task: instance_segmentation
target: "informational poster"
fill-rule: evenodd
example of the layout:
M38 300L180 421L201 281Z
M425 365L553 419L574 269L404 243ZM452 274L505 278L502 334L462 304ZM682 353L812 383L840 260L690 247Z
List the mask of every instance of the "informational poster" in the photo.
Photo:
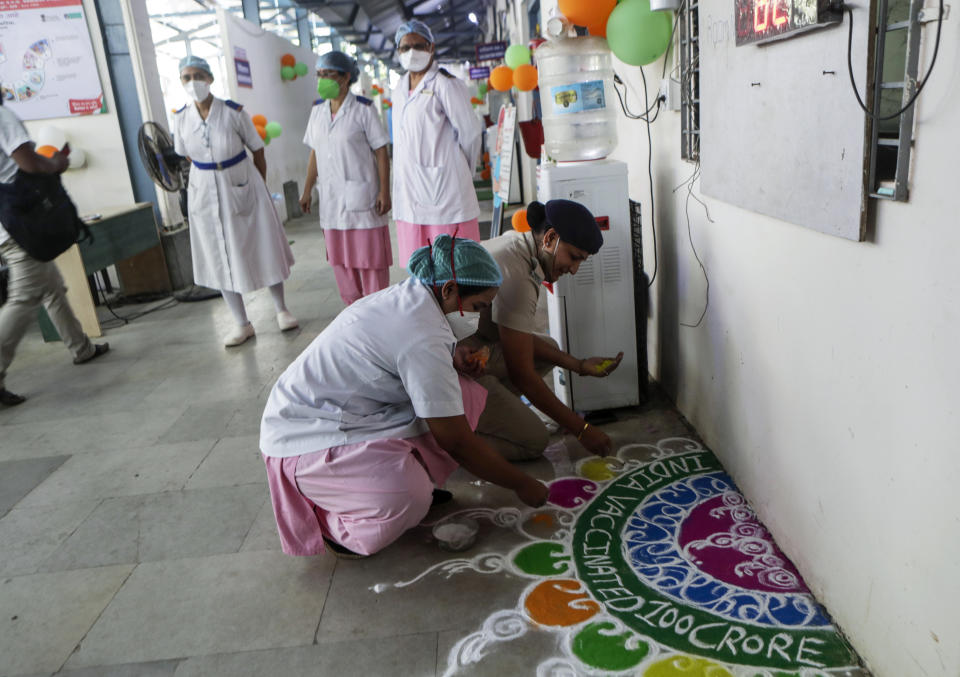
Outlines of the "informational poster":
M81 0L0 0L0 93L4 105L10 107L23 120L33 120L99 113L104 112L104 98L95 56Z
M491 238L499 235L502 229L504 207L508 203L511 184L511 174L515 144L517 109L513 104L507 104L501 107L498 117L496 144L492 155L493 161L492 182L494 210L491 225Z
M238 87L253 88L250 62L247 58L246 50L240 47L234 47L234 60Z

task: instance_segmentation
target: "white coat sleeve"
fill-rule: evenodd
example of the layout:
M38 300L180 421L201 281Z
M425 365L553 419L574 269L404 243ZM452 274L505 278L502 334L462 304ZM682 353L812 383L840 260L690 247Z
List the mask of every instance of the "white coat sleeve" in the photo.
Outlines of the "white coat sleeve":
M468 163L468 169L472 172L478 161L481 147L482 131L482 124L475 114L469 99L469 91L466 85L459 79L438 74L436 81L436 89L442 106L456 133L458 142Z
M174 140L174 148L176 153L182 156L187 156L186 145L183 135L182 128L182 117L183 113L178 113L174 116L172 129Z
M233 110L235 122L235 127L245 146L254 152L264 148L265 144L259 135L253 122L251 117L244 110Z
M368 106L364 105L362 115L362 123L367 142L372 150L376 150L388 144L390 139L372 105Z
M405 349L399 351L397 366L398 374L417 416L424 419L464 415L463 398L458 376L453 364L449 346L439 339L431 336L421 336Z

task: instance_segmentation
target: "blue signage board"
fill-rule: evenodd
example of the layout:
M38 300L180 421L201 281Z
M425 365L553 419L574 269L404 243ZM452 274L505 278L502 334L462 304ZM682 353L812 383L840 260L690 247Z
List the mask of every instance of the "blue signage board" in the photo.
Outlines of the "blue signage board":
M507 43L502 41L498 42L479 44L475 46L476 54L476 61L479 62L497 60L503 59L507 48Z
M490 68L486 66L482 67L471 67L469 70L469 76L471 80L483 80L488 78L490 74Z

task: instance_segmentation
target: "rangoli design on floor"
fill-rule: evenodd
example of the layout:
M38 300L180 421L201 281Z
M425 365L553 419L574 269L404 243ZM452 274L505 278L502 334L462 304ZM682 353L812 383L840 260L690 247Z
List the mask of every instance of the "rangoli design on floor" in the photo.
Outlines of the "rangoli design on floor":
M575 475L552 481L548 506L540 509L478 509L447 515L444 521L460 516L489 519L500 527L513 529L528 541L506 553L488 553L441 562L410 581L373 586L376 592L415 584L427 577L469 571L492 574L507 572L531 580L514 607L493 612L478 630L461 639L449 654L446 676L482 661L494 645L544 630L555 632L562 652L536 667L538 677L621 674L648 677L821 677L858 672L859 660L806 587L799 573L781 552L713 454L691 439L669 438L655 445L637 444L622 447L614 458L589 458L575 464Z

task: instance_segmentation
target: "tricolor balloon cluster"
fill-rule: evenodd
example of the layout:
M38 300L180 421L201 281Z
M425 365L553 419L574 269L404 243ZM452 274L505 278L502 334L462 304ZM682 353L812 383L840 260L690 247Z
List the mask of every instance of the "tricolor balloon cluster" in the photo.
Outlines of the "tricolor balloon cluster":
M504 58L505 63L494 68L491 73L489 79L490 86L499 91L506 91L514 87L521 91L529 91L537 88L538 78L537 68L530 63L531 57L531 51L526 45L514 44L507 48Z
M591 35L605 37L612 52L621 61L629 65L642 66L654 62L664 54L669 45L672 30L671 15L667 11L651 11L649 0L588 0L559 0L559 11L572 24L586 27Z
M272 139L278 137L282 134L282 127L279 122L273 121L268 122L267 118L263 114L252 115L252 120L258 134L267 146Z
M483 104L489 87L488 83L485 81L480 81L477 86L477 96L473 96L470 100L472 105L475 107Z
M491 176L491 172L490 157L489 152L484 152L482 157L483 167L481 174L481 178L485 181L490 180Z
M381 102L381 107L385 110L392 108L392 100L386 97L384 88L378 84L373 84L371 87L370 96L374 97L378 95L382 97Z
M297 62L295 56L288 53L281 56L280 62L281 64L281 79L285 81L291 81L303 76L307 75L309 70L307 65L301 62Z

